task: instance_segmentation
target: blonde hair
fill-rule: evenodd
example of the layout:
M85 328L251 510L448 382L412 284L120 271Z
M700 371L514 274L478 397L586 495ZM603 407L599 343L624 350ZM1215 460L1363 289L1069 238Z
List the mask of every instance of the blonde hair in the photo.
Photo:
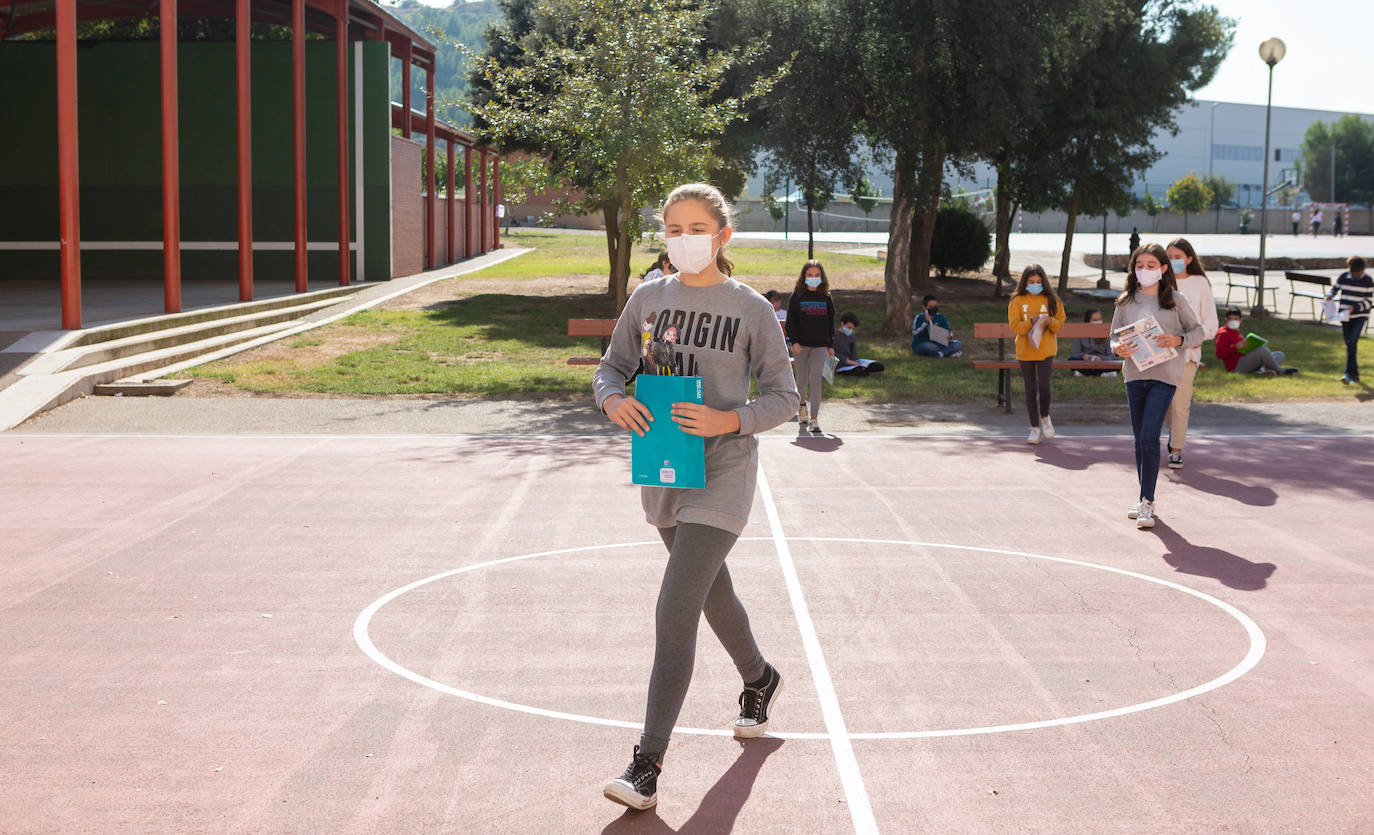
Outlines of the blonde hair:
M695 200L703 204L719 223L722 228L734 228L734 214L730 205L721 192L715 187L707 183L689 183L677 187L668 196L661 207L654 215L661 228L664 224L664 218L669 207L684 200ZM716 268L724 275L732 275L733 262L725 256L723 242L716 256Z

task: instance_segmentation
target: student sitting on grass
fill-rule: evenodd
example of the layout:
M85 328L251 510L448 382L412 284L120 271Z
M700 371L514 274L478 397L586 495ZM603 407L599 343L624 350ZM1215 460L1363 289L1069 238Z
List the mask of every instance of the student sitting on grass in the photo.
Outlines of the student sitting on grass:
M856 314L847 311L840 317L841 327L835 331L833 339L836 366L833 373L863 377L883 372L885 367L881 362L858 358L857 344L854 334L859 326L859 320Z
M962 344L954 336L953 330L946 316L939 312L937 297L929 294L923 297L923 310L913 320L911 349L916 355L941 358L948 357L958 357L962 355ZM947 343L943 344L933 339L931 329L933 325L946 331Z
M1242 313L1237 307L1226 310L1226 323L1218 329L1215 339L1215 352L1228 371L1244 374L1259 372L1266 376L1298 374L1298 369L1293 367L1284 368L1281 363L1285 357L1284 352L1272 350L1264 343L1244 352L1240 351L1247 338L1241 334Z
M1074 341L1069 359L1073 360L1095 362L1116 360L1110 346L1110 340L1107 336L1099 339L1078 336ZM1118 373L1113 370L1074 370L1074 376L1094 376L1115 377ZM1103 314L1098 308L1085 311L1083 322L1093 324L1103 324Z

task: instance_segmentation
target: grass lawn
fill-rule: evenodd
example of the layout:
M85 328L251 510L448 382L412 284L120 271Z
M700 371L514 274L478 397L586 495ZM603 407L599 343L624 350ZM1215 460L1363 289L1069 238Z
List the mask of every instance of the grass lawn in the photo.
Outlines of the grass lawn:
M595 292L597 276L604 276L605 244L603 237L523 229L507 237L508 245L537 247L536 251L451 283L447 299L415 309L373 309L299 337L185 372L189 376L214 379L252 393L314 393L324 395L588 396L593 367L565 365L568 357L597 354L596 341L566 337L567 318L607 318L614 312L606 295ZM968 340L974 321L1003 321L1006 303L990 300L986 282L954 279L943 283L942 308L966 345L964 359L940 360L913 357L907 334L884 338L874 332L883 317L880 260L827 253L823 258L832 277L839 309L856 312L865 326L857 334L862 355L885 362L886 373L864 379L840 378L827 396L885 401L958 402L993 398L996 372L972 370L968 359L997 357L996 340ZM1200 402L1249 402L1292 399L1353 398L1364 391L1338 383L1345 359L1338 329L1276 319L1262 323L1246 322L1246 329L1259 332L1304 372L1296 377L1266 378L1228 374L1205 346L1206 368L1198 373L1193 397ZM795 250L740 246L731 249L738 277L760 289L789 287L805 255ZM1122 379L1078 378L1061 371L1055 378L1055 397L1062 400L1122 399ZM551 295L539 292L541 285L580 276L586 291ZM632 262L637 272L652 261L658 250L639 246ZM1088 304L1073 298L1068 304L1071 320L1078 320ZM1060 344L1060 357L1067 357L1069 344Z

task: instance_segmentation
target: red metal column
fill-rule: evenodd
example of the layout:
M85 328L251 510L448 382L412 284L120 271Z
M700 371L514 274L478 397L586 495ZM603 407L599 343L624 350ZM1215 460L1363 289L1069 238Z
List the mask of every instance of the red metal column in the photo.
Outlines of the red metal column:
M437 269L436 256L436 237L434 228L436 213L436 183L435 160L436 125L434 103L434 92L435 60L432 55L426 73L426 88L425 92L426 112L426 167L427 171L426 220L426 254L429 269Z
M349 0L339 0L336 15L336 64L337 146L339 273L339 286L347 286L350 282L350 212L349 193L350 177L348 133L348 26Z
M412 82L411 75L411 66L413 59L413 45L408 38L404 43L400 55L402 66L402 136L407 140L411 139L412 130L411 117L412 102L411 91Z
M79 190L76 19L76 0L56 0L55 16L57 45L56 90L58 159L59 163L59 205L61 326L65 329L79 329L82 325Z
M161 79L162 206L163 221L164 309L167 313L179 312L181 307L179 198L179 124L177 70L177 53L178 41L176 0L159 0Z
M456 211L454 138L450 136L447 141L446 169L447 213L447 245L448 263L453 263L460 260L456 250Z
M484 253L488 252L488 217L491 209L488 197L488 181L487 176L488 164L487 160L488 156L486 148L481 148L480 153L480 209L479 214L480 236L480 252Z
M292 0L292 75L293 105L293 156L294 166L293 189L295 255L295 290L302 293L308 290L306 209L305 94L305 7L304 0Z
M501 228L501 217L495 213L502 204L502 197L500 175L500 167L501 161L499 157L493 156L493 201L494 207L493 249L501 248L500 238ZM509 212L508 206L504 211Z
M465 177L464 182L465 187L464 208L464 244L465 257L472 257L477 251L474 241L472 222L474 197L474 186L472 156L472 147L465 144L464 149Z
M254 294L253 279L252 224L251 109L251 78L250 47L251 21L250 0L236 0L236 89L237 162L238 244L238 269L240 301L251 301Z

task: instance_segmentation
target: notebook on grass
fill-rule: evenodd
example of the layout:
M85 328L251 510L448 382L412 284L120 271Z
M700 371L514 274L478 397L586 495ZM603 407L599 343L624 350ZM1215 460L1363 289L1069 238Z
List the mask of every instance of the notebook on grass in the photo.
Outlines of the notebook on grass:
M632 483L641 485L700 489L705 487L704 437L683 433L671 414L672 404L682 402L703 403L702 378L640 374L635 381L635 398L647 406L654 418L649 430L643 437L632 433Z

